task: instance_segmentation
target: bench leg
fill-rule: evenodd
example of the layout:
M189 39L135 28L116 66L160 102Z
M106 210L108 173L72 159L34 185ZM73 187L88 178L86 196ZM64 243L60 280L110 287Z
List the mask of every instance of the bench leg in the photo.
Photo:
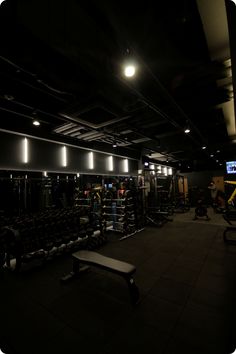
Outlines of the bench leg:
M134 279L131 277L127 278L126 277L126 282L127 281L130 293L131 299L132 304L135 305L138 303L139 299L139 290L135 283Z
M73 279L81 273L82 273L89 270L89 266L84 266L86 265L81 266L80 262L77 259L73 258L72 262L72 272L71 272L63 277L61 278L61 282L63 282L63 283Z

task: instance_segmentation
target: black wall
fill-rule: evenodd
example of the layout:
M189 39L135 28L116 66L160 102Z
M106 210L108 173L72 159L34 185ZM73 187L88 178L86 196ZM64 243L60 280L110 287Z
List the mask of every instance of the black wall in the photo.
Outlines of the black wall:
M88 162L90 150L86 150L76 146L66 145L67 165L66 167L62 165L62 151L64 145L57 142L42 140L32 137L26 137L28 142L28 163L23 162L24 144L25 136L14 133L0 131L0 169L5 170L45 171L50 172L60 172L109 175L137 175L138 169L138 161L133 159L128 159L128 172L125 172L124 167L124 163L125 157L115 156L113 154L113 171L109 171L108 166L108 161L109 155L101 152L93 151L94 163L94 168L90 170Z

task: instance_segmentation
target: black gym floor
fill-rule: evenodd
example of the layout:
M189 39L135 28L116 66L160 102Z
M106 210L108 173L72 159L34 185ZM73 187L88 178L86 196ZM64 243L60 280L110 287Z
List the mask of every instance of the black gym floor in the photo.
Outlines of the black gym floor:
M23 272L18 275L4 273L1 281L0 304L0 346L6 353L19 354L57 353L84 354L92 353L103 354L161 353L166 354L178 353L219 354L231 353L235 342L236 326L235 301L236 246L226 246L223 242L222 236L225 225L221 215L212 217L209 222L202 220L192 221L193 212L180 215L176 215L173 221L159 229L150 227L130 238L123 241L116 241L115 237L105 246L100 249L100 253L135 264L137 268L135 279L141 294L141 302L135 307L131 306L127 285L121 277L95 268L68 284L61 284L59 279L71 270L71 258L67 257L54 259L42 267Z

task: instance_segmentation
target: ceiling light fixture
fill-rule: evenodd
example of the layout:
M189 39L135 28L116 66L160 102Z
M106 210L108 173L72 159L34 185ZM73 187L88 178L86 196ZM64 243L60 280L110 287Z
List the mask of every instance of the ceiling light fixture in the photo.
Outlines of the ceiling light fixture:
M116 148L117 147L117 143L115 141L113 144L113 148Z
M190 129L189 123L187 120L186 123L184 130L185 134L189 134L191 130Z
M235 5L236 5L236 0L231 0Z
M127 65L126 67L125 65L124 71L124 75L129 78L134 76L136 72L136 67L133 65Z
M206 148L206 146L202 146L202 149L205 150Z
M210 157L214 157L214 154L211 154Z
M1 4L6 0L0 0L0 7L1 5Z
M40 125L40 122L36 120L34 120L33 123L33 125L38 126Z

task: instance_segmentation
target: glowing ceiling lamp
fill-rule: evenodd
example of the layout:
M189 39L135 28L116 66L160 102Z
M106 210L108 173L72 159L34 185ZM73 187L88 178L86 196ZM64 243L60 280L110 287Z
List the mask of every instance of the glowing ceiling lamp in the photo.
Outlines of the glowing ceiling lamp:
M189 134L191 130L190 127L189 123L190 122L186 121L186 126L185 124L184 132L185 134Z
M36 120L34 120L33 123L33 125L38 126L40 125L40 122Z
M1 5L1 4L6 0L0 0L0 7Z
M124 75L128 78L130 78L134 76L136 72L136 67L133 65L127 65L126 67L125 65L124 71Z
M190 132L190 128L188 127L186 127L184 131L186 133L184 134L189 134Z

